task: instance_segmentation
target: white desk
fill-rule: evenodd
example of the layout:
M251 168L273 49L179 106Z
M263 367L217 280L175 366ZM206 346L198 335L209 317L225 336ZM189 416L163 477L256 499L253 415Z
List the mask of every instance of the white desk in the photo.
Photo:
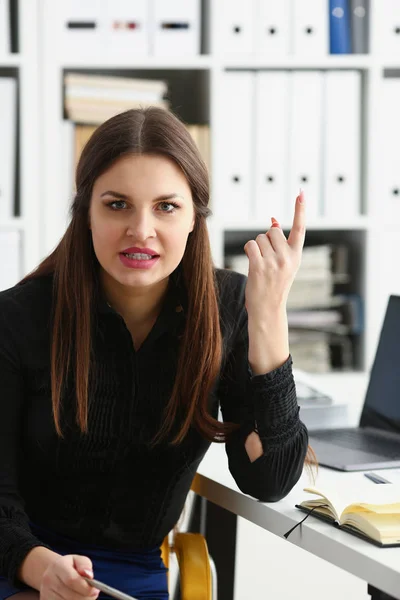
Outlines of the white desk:
M363 579L376 588L400 600L400 548L379 548L345 532L336 529L330 525L310 516L302 525L294 530L289 537L288 541ZM212 444L201 464L193 483L192 488L197 494L235 514L244 518L281 537L306 515L293 506L304 498L303 488L310 483L306 471L287 497L276 503L261 503L240 491L229 471L224 445ZM322 487L324 482L343 481L346 477L350 480L365 479L362 473L344 473L320 467L316 485ZM355 400L349 414L349 422L356 421L362 405L359 400L356 407ZM355 377L352 381L363 394L366 383L365 378ZM390 470L384 470L389 479Z

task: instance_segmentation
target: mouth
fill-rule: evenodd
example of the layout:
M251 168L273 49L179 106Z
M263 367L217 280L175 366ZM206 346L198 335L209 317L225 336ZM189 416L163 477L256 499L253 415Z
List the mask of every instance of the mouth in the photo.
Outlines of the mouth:
M146 253L130 253L120 252L119 255L120 260L125 267L130 269L143 270L148 270L152 268L157 263L160 258L160 255L154 255Z
M155 255L151 255L146 253L129 253L121 252L120 254L131 260L143 261L147 261L152 260L156 258L159 258L159 255L153 254Z
M161 256L158 254L148 254L144 252L131 252L133 253L125 252L120 252L120 254L121 254L130 260L144 260L142 261L155 260L153 259L158 258Z
M145 259L146 255L150 256L151 257L155 256L159 256L155 250L149 247L134 246L130 246L123 249L120 253L128 256L129 257L132 255L143 255L145 256L141 257ZM140 259L139 257L136 259Z

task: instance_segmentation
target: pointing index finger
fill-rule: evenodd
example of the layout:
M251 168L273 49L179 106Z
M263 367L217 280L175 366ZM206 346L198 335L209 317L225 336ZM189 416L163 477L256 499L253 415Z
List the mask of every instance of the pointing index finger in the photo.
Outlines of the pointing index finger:
M294 216L292 228L288 237L288 244L295 249L301 250L304 244L305 236L305 214L304 197L304 193L301 189L299 194L296 199Z

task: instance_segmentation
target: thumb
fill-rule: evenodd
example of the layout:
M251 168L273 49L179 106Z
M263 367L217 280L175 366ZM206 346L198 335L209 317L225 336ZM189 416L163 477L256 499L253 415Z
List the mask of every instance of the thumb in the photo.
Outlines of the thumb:
M88 578L93 579L94 575L92 561L88 557L84 556L77 555L73 555L73 565L77 572L81 575Z
M244 250L249 260L249 271L251 268L253 263L254 264L259 259L260 255L260 250L258 245L256 241L254 240L250 240L244 245Z

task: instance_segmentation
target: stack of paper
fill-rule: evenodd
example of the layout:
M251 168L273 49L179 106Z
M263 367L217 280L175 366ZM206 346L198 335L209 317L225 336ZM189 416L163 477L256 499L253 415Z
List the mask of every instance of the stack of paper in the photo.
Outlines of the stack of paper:
M208 125L203 125L191 124L186 126L187 130L188 130L197 146L204 161L210 170L210 129ZM90 125L76 125L74 133L72 134L74 139L74 152L73 150L74 168L76 166L83 148L93 133L96 129L96 126Z
M357 294L339 293L341 283L347 283L349 278L348 247L343 244L323 244L314 246L306 245L303 250L302 262L290 290L287 302L287 311L291 354L298 368L311 372L326 372L334 369L348 369L353 367L354 351L350 335L362 333L364 327L363 304L361 297ZM248 276L249 260L244 252L239 253L236 245L228 245L225 267ZM246 233L246 240L254 236Z
M333 289L333 282L331 266L331 259L332 247L326 243L325 245L309 246L304 247L301 264L297 273L289 294L287 306L289 310L294 309L300 309L318 307L329 307L332 301Z
M91 75L76 73L68 73L65 77L65 107L68 118L75 122L93 124L99 124L111 117L128 109L152 105L167 109L169 105L164 98L167 92L167 85L164 81L118 77Z

